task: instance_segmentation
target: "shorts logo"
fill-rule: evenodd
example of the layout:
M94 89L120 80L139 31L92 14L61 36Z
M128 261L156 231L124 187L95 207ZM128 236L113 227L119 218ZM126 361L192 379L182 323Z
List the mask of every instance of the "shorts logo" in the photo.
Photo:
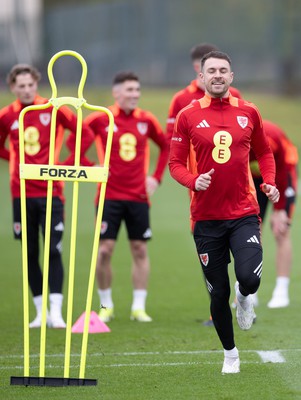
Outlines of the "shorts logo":
M39 116L40 122L43 124L41 125L47 126L49 125L51 118L51 114L49 113L41 113Z
M289 186L290 187L287 187L284 193L285 195L285 197L289 198L294 197L296 193L295 192L294 188Z
M149 228L144 232L143 237L144 239L148 239L152 237L152 232L150 228Z
M55 231L62 231L63 233L64 229L64 225L63 222L59 222L54 228Z
M248 117L241 116L237 116L237 121L240 126L244 129L248 124Z
M203 265L206 266L207 266L209 262L209 258L208 253L202 253L204 254L199 254L200 259Z
M14 231L16 235L20 235L21 231L21 224L20 222L16 222L15 224L14 222Z
M108 227L108 223L104 221L103 221L101 225L101 234L103 234L107 231Z

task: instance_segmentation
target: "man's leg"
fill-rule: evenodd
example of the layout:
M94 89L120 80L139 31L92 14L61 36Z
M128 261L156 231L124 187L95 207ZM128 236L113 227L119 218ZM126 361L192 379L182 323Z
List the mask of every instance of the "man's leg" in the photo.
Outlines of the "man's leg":
M140 240L130 240L130 247L133 259L132 271L133 291L133 300L131 308L131 319L135 320L135 319L141 322L150 322L153 320L145 312L145 306L147 294L147 288L148 280L150 269L150 263L147 250L147 242Z
M111 260L113 253L115 247L116 241L111 239L101 239L100 242L96 270L96 276L98 284L98 292L100 299L100 311L99 315L100 319L104 322L108 322L114 318L114 306L112 296L112 271Z
M111 260L115 247L118 234L124 214L124 202L118 201L106 200L104 204L102 223L96 270L96 277L98 285L98 292L100 300L100 307L99 318L104 322L108 322L114 318L114 306L112 296L112 280L113 276L112 271Z
M36 311L36 316L33 321L29 325L30 328L37 328L41 326L42 312L42 274L39 262L39 213L37 208L35 199L27 199L26 202L27 226L27 242L28 264L28 281L33 297L33 301ZM13 209L14 235L15 239L21 240L22 236L21 219L21 211L20 198L13 199Z
M231 229L230 242L231 250L233 254L235 263L234 264L235 272L237 280L235 287L237 302L237 306L236 315L239 326L244 330L250 329L256 316L254 312L252 299L249 295L254 293L258 290L262 273L262 249L260 241L260 228L257 216L250 216L235 221L231 221Z
M203 268L208 289L211 298L210 309L212 318L215 328L224 348L224 361L222 371L223 374L234 373L240 372L240 367L239 352L235 345L232 318L232 314L229 303L230 293L230 285L228 273L228 265L220 265L220 268L216 268L210 272L206 272L206 268Z
M229 305L230 291L230 285L228 273L228 265L224 264L219 267L207 272L204 267L203 270L208 290L211 298L210 309L213 322L224 349L229 350L233 349L235 346L232 319L232 313Z
M239 353L235 345L232 318L232 314L229 303L230 293L230 285L228 273L228 264L230 260L228 245L227 230L227 224L219 221L200 221L196 223L194 231L194 239L210 296L210 309L213 323L224 349L224 362L222 370L222 374L234 373L238 373L240 369Z
M131 202L127 202L126 205L125 221L128 235L133 262L132 267L133 299L131 309L131 320L142 322L151 322L152 318L145 312L145 306L147 294L147 287L150 269L150 264L147 247L147 242L152 236L152 232L150 227L149 212L149 206L147 203Z
M63 298L63 284L64 272L62 258L62 241L64 229L64 206L62 202L57 196L52 199L52 208L51 225L50 242L49 265L49 275L48 279L49 285L50 321L49 323L52 328L65 328L66 324L62 316ZM44 238L45 240L46 205L46 198L40 199L39 200L41 207L41 224Z
M290 229L288 228L283 234L276 236L276 247L277 245L276 254L276 285L274 289L272 297L268 304L268 308L276 308L287 307L289 304L289 290L290 276L292 261L292 244L291 240Z

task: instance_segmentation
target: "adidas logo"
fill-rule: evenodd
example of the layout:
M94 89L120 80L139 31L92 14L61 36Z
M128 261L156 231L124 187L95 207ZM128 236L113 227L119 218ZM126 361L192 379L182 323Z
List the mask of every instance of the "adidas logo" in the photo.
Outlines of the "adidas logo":
M210 127L210 126L205 119L203 120L195 127L200 128L206 128Z
M150 228L149 228L144 232L143 237L145 239L147 239L152 237L152 232Z
M249 242L258 243L259 245L259 242L256 236L257 235L254 235L249 239L246 241Z
M285 193L285 197L290 198L290 197L294 197L295 195L295 190L291 187L287 187L287 190L286 188L284 195Z
M63 222L59 222L54 228L55 231L62 231L63 233L64 229L64 225Z

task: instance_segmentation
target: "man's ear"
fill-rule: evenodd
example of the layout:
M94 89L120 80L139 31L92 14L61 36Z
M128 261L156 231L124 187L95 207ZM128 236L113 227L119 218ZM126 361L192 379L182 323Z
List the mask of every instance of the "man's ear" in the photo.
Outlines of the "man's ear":
M115 100L116 100L116 99L118 96L119 89L118 85L114 85L112 88L112 95Z
M199 73L201 69L201 62L197 60L196 60L194 61L193 62L193 68L196 74L200 74Z
M15 89L15 85L13 84L12 84L8 87L10 87L10 91L14 94L15 94L15 90L13 89Z

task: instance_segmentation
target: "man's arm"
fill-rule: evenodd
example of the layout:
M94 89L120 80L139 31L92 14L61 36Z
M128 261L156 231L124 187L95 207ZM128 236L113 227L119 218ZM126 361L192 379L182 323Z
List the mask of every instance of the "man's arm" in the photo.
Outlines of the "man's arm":
M189 170L187 166L190 153L190 140L188 136L188 131L186 118L183 115L182 111L177 117L172 138L170 147L169 168L171 176L177 181L184 186L188 188L193 191L197 191L195 184L199 174L193 173ZM193 170L197 170L194 167Z
M8 131L7 133L4 125L3 127L2 120L1 118L0 120L0 158L1 158L8 161L10 157L10 153L8 149L5 146L6 140L8 136ZM5 112L2 109L2 113ZM1 115L2 116L3 114L1 114Z
M8 161L10 157L10 153L8 149L5 147L5 143L6 139L7 136L0 134L0 158L1 158Z
M262 120L257 108L254 105L251 109L251 115L254 126L251 139L251 147L258 162L261 175L264 183L270 185L275 186L275 180L276 170L274 157L271 149L269 143L268 139L263 129Z
M283 131L279 129L278 135L273 139L277 146L276 151L273 150L275 160L276 168L276 176L275 181L280 194L280 199L278 203L274 205L274 210L288 210L293 201L296 195L297 187L297 170L298 156L297 149L288 139L285 135ZM276 129L279 127L274 127L276 133L277 133Z
M176 117L181 108L179 105L178 97L181 92L177 92L173 97L170 104L166 125L166 135L168 143L170 143L171 138L172 138Z
M159 183L161 182L165 169L167 165L169 153L169 149L167 139L158 121L154 115L150 113L147 113L150 121L150 125L149 138L157 145L159 149L159 153L158 155L154 172L150 175ZM152 180L150 180L151 185Z
M280 197L278 189L274 186L269 184L263 183L261 186L261 190L265 193L268 198L272 203L276 203L279 201L279 197Z

